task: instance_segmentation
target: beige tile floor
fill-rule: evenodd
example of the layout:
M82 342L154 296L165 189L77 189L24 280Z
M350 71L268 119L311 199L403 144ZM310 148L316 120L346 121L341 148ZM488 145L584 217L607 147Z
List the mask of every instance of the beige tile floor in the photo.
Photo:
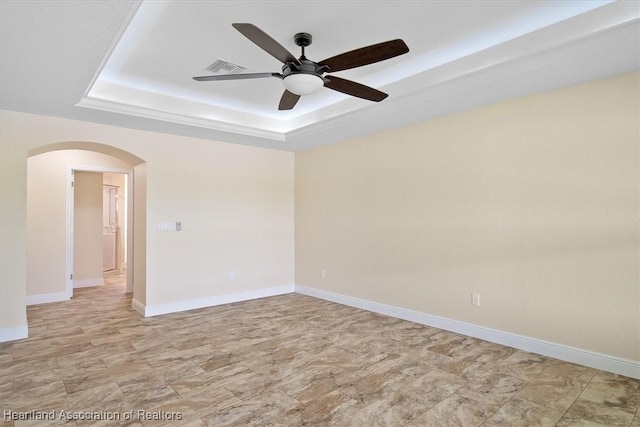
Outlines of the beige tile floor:
M114 276L102 287L78 289L72 301L28 307L29 339L0 344L0 404L1 426L14 424L6 415L20 416L47 417L54 419L14 421L16 425L158 425L221 426L231 425L342 426L640 426L640 381L556 360L440 330L296 294L280 296L144 319L131 309L131 296L124 294L122 277ZM94 420L67 418L91 416Z

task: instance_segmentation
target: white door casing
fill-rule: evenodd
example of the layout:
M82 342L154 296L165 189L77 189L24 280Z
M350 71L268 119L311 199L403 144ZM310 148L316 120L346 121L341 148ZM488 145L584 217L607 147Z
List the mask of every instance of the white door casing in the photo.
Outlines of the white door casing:
M74 218L74 171L110 173L117 173L127 175L127 203L128 209L132 212L134 207L133 202L133 193L134 183L133 169L124 169L95 166L67 165L67 193L66 226L66 285L65 294L68 299L73 298L73 258L74 252L73 248ZM133 291L133 270L135 267L133 261L133 215L129 214L127 217L127 226L129 231L127 233L127 267L126 290L127 294Z

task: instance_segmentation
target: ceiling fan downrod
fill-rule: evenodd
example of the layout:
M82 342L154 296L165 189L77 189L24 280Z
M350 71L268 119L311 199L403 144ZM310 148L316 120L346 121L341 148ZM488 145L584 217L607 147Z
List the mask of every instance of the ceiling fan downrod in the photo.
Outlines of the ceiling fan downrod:
M305 47L311 46L312 42L312 38L311 34L302 32L304 33L298 33L294 35L294 41L297 45L301 47L301 50L302 54L300 58L301 59L307 59L305 55Z

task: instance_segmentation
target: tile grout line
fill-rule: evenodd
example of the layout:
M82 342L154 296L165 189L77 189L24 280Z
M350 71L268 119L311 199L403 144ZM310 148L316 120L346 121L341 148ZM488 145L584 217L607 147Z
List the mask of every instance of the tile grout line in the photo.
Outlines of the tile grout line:
M562 414L556 423L555 426L557 426L567 413L574 404L591 383L600 371L596 370L595 374L593 375L589 381L572 402Z

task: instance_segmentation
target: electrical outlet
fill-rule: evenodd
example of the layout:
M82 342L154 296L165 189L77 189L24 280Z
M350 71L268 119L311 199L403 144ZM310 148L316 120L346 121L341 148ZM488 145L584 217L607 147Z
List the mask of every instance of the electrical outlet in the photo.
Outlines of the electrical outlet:
M472 293L472 304L476 306L480 306L480 294L476 293Z
M326 272L323 268L322 270L321 268L320 273L321 278L324 278L322 279L326 278Z

